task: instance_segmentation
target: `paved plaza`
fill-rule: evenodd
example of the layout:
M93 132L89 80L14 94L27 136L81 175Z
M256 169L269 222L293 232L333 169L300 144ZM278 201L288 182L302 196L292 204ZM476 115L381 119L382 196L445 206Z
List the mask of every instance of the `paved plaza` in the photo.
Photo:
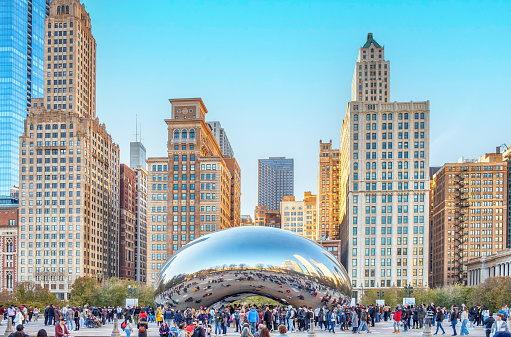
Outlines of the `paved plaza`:
M89 336L102 337L111 337L113 326L112 322L103 327L94 329L83 328L78 331L73 331L71 336L78 337L85 337ZM397 336L391 332L393 332L393 326L391 322L381 322L371 329L371 333L380 336ZM43 322L33 322L26 325L25 332L31 337L35 337L39 329L45 328L48 333L48 336L54 336L54 327L44 327ZM476 327L472 330L469 330L470 336L479 337L485 337L485 330L481 327ZM406 332L401 332L398 336L414 336L412 337L422 336L424 330L415 330L413 329ZM149 323L148 337L159 337L156 323ZM453 332L448 321L444 321L443 326L446 332L444 336L451 336ZM307 332L298 332L296 333L288 333L289 337L307 337ZM316 333L318 337L332 335L327 331L321 331L317 328ZM231 327L226 334L230 337L240 336ZM347 335L353 335L352 331L344 332L337 329L336 334ZM5 326L5 320L2 326L0 326L0 336L4 336ZM138 337L138 332L136 329L132 334L133 337ZM462 324L457 324L456 328L459 336L459 329ZM124 337L125 333L119 328L120 332L120 336ZM276 336L279 334L275 332L271 336ZM435 333L434 329L431 333ZM362 332L362 334L366 334L366 332ZM210 336L215 337L215 335Z

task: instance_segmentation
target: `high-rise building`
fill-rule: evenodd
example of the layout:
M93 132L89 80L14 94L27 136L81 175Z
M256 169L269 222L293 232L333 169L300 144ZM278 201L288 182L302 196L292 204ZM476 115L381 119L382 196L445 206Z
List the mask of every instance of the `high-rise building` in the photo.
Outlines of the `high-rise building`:
M367 43L360 49L355 71L355 81L352 94L356 99L362 87L362 98L349 103L341 131L340 172L340 206L345 205L346 214L341 210L341 243L348 259L345 266L348 269L357 297L362 289L379 287L427 286L428 254L427 236L429 225L429 102L388 102L389 67L383 53L383 48L369 35ZM366 87L373 92L365 93Z
M477 159L466 159L462 158L456 163L447 163L434 174L432 186L431 240L432 258L430 286L439 287L456 284L467 284L467 261L475 258L492 255L505 249L508 232L507 215L506 211L508 204L508 161L504 158L502 153L488 153Z
M146 166L146 149L145 147L140 140L138 140L134 142L130 142L130 167L133 168L140 166L140 167L145 168Z
M18 202L10 193L13 186L18 186L19 180L19 138L23 132L23 122L27 114L32 98L43 97L44 73L44 63L45 19L49 9L49 0L0 0L0 16L2 20L2 27L0 31L0 96L0 127L2 131L0 135L0 203L6 204Z
M281 228L292 232L309 239L316 240L316 195L314 195L310 192L304 192L304 201L297 201L294 196L285 196L282 201L280 206L281 222Z
M320 141L319 152L319 166L317 184L318 188L317 195L317 215L316 237L323 240L330 239L338 239L340 236L339 229L339 212L346 210L340 206L339 199L339 149L333 149L331 140L328 144Z
M372 33L368 33L366 44L360 48L356 64L352 81L352 101L367 102L389 102L390 92L390 65L389 61L385 61L384 54L384 47L379 45L373 38Z
M235 159L226 157L212 131L211 127L205 120L207 110L201 98L191 98L187 99L171 99L172 108L171 119L165 120L168 128L168 157L150 158L146 161L149 165L148 190L149 199L148 206L148 267L150 275L146 283L152 284L156 279L156 275L169 257L189 242L207 233L239 225L240 219L241 171Z
M137 211L136 206L137 186L136 173L125 164L121 164L120 169L120 225L119 248L119 276L121 279L136 280L136 241Z
M280 211L280 203L284 196L290 196L294 195L294 160L283 157L271 157L268 159L258 159L258 206L266 206L268 210Z
M45 22L47 41L45 60L48 81L44 87L45 97L33 100L24 124L24 130L20 140L20 201L18 282L33 281L41 284L62 299L68 299L73 280L85 275L101 280L118 275L119 271L120 177L119 148L113 141L105 126L95 116L95 43L91 33L90 19L82 4L75 0L53 0L50 5L50 13Z
M145 283L147 280L147 201L148 173L144 166L139 165L132 168L136 175L136 243L135 259L136 269L136 281Z
M206 123L210 125L210 126L215 138L217 141L224 156L225 157L234 157L234 153L233 151L229 140L224 129L224 128L221 127L221 123L218 121L214 121Z
M91 20L83 5L77 0L52 0L50 7L50 12L45 22L46 28L44 67L45 71L45 98L44 103L47 110L61 110L65 112L75 112L81 117L96 117L96 43L91 30Z
M146 280L147 284L151 285L155 282L157 274L170 256L170 250L168 246L171 244L169 226L172 221L168 221L169 212L168 207L170 207L168 198L171 185L168 180L169 176L168 164L169 160L168 157L152 157L147 159L148 168L147 215L147 276Z

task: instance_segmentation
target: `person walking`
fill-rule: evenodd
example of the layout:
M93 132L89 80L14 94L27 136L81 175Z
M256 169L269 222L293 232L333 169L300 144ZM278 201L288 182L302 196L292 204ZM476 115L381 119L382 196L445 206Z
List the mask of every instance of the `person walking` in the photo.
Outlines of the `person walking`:
M360 317L360 321L359 326L357 330L357 333L360 334L362 330L366 330L368 332L366 333L371 333L368 326L367 321L368 323L368 313L365 308L362 308L362 311Z
M458 317L457 308L453 306L451 308L450 316L449 316L451 324L453 331L453 335L451 336L457 336L456 325L458 321Z
M130 337L133 330L132 319L131 315L127 314L125 317L124 324L125 324L124 331L126 333L126 337Z
M469 319L469 312L467 307L463 307L460 317L460 320L462 324L460 331L460 335L469 335L469 332L467 326Z
M491 314L489 314L489 315L483 322L485 329L485 331L486 337L490 337L492 326L493 328L493 322L494 324L495 320Z
M436 326L437 328L435 333L433 334L436 335L438 334L438 330L441 329L443 333L441 334L445 334L445 331L442 326L442 323L445 317L443 312L441 308L439 307L437 310L435 321L436 321Z
M139 331L138 332L138 337L147 337L147 333L148 325L147 319L144 317L145 318L141 318L140 322L138 322L137 326Z

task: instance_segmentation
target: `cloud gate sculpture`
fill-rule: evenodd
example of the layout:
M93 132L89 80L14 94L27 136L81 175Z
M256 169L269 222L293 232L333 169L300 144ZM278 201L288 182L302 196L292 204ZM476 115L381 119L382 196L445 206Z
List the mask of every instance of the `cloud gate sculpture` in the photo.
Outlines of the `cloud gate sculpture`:
M281 303L296 306L305 305L315 307L325 304L334 305L341 301L348 299L351 292L351 283L343 266L328 252L316 243L285 230L264 227L248 226L228 229L206 235L195 240L182 248L164 265L158 277L154 300L158 304L168 304L177 309L217 306L248 297L256 295L269 297Z

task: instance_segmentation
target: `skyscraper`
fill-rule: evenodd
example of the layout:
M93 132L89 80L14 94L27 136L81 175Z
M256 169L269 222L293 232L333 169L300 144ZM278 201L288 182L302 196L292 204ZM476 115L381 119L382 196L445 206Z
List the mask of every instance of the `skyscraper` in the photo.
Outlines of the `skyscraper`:
M213 121L211 122L206 122L209 124L216 139L224 156L227 157L234 157L234 153L231 146L230 142L224 129L224 128L221 127L221 123L218 121Z
M171 99L171 118L165 120L168 130L167 157L148 158L148 269L149 273L147 283L152 284L156 279L156 275L168 258L186 244L205 234L238 225L240 221L241 171L235 158L227 158L222 151L210 125L204 121L208 112L201 98L185 98L183 99Z
M94 277L99 280L119 275L119 248L120 176L119 147L95 115L95 43L92 35L89 15L77 0L53 0L50 5L50 13L46 20L47 47L45 56L48 82L45 83L44 98L32 99L32 104L24 124L24 130L20 140L20 218L19 225L20 241L19 245L18 282L28 281L40 283L62 299L67 299L75 279L84 276Z
M258 159L258 206L266 206L268 211L273 210L280 211L280 203L284 196L294 196L294 160L283 157L271 157L268 159Z
M426 287L428 278L428 247L426 238L429 231L429 102L388 102L389 64L384 57L383 49L369 33L367 42L359 50L354 79L352 96L354 100L348 104L347 112L341 128L340 173L340 205L345 205L340 217L343 255L348 257L345 267L349 270L354 289L359 297L362 289L409 285Z
M23 122L27 114L27 110L31 103L32 98L43 97L44 73L44 52L45 30L44 22L49 6L49 0L0 0L0 15L2 23L0 34L0 125L1 131L0 136L0 203L7 203L18 202L10 198L11 187L18 186L19 178L19 138L23 131Z

